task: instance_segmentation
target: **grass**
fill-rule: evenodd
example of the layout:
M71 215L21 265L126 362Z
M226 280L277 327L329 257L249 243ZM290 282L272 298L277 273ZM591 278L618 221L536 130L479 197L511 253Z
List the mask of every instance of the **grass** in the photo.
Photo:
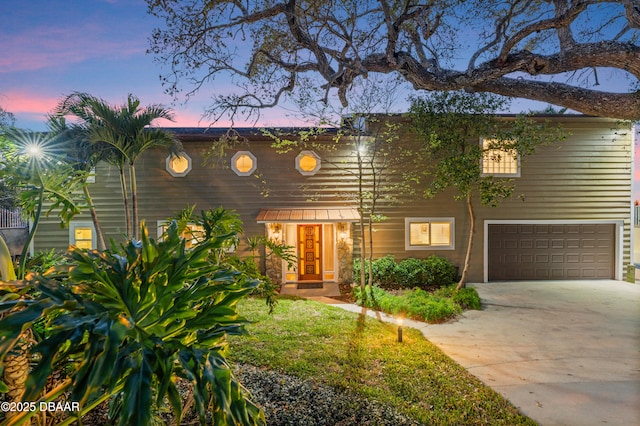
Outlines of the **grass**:
M404 328L403 343L397 343L397 327L369 317L307 300L281 299L274 313L269 315L262 299L248 299L241 302L240 311L255 323L247 327L249 336L233 336L229 338L231 348L229 358L232 362L264 367L347 390L392 406L421 423L432 425L536 425L532 420L520 414L516 408L449 358L418 331Z

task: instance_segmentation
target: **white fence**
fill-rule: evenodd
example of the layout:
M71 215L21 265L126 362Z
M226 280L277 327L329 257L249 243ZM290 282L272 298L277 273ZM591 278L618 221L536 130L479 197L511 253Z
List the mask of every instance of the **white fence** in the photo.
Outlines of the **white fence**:
M21 210L18 209L14 210L0 209L0 228L8 229L9 228L28 228L28 222L22 217Z

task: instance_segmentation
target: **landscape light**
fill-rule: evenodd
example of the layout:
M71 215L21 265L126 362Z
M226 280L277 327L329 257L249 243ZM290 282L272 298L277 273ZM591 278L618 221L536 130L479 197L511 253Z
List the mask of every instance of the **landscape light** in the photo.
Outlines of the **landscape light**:
M397 337L397 341L400 343L402 343L403 339L403 335L402 337L403 332L402 329L403 319L402 317L398 317L397 316L396 321L398 325Z

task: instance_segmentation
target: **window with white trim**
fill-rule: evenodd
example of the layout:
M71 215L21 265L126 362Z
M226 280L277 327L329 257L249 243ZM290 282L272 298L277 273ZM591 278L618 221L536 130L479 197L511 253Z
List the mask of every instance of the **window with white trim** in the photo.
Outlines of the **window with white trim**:
M520 160L517 152L513 149L504 149L498 146L498 141L494 139L482 138L481 141L483 154L482 157L482 174L487 176L510 177L520 177Z
M96 242L96 234L94 226L92 222L71 221L69 225L69 245L82 249L95 249L97 245Z
M414 217L405 218L405 250L452 250L455 248L454 237L454 222L454 217L444 218Z
M204 229L202 226L190 223L185 226L183 231L180 236L186 240L185 247L187 248L191 248L199 242L203 240L204 236ZM169 222L165 221L159 221L158 226L158 239L161 240L169 225Z
M205 231L203 226L193 223L188 223L180 235L185 241L185 248L191 248L204 240L205 236ZM223 248L226 253L231 253L235 252L238 242L237 238L233 238L226 240L223 244ZM157 236L159 241L163 239L170 222L164 220L158 221L157 230Z

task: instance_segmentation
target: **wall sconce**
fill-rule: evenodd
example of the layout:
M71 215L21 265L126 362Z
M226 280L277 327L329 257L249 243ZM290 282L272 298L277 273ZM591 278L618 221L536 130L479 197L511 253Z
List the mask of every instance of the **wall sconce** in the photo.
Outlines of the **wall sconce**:
M337 226L338 236L338 240L342 242L346 241L348 236L347 232L347 228L346 224L342 223L338 223Z
M403 339L403 332L402 327L403 323L403 319L402 317L398 317L397 316L396 321L398 325L397 336L397 341L400 343L402 343Z
M282 227L279 223L275 223L271 225L270 233L271 235L271 239L272 239L277 243L281 242L282 231Z

